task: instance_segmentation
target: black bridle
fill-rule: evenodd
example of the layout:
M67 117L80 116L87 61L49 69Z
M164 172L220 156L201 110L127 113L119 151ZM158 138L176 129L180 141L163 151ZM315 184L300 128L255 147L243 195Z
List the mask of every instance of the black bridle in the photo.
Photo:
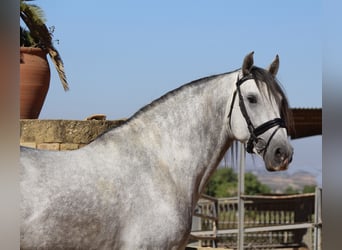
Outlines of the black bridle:
M252 74L248 74L240 79L238 78L236 84L236 89L234 92L232 101L230 107L230 111L228 115L229 121L229 126L231 126L231 116L237 92L239 96L239 106L242 114L247 124L248 129L250 133L250 137L247 143L246 149L248 153L254 153L253 149L258 143L262 139L257 137L264 133L268 130L278 125L278 128L274 130L264 147L257 149L258 154L264 151L264 155L266 152L270 142L275 134L279 128L286 128L285 121L281 118L276 118L272 120L266 122L255 128L249 117L241 92L240 87L246 80L254 79Z

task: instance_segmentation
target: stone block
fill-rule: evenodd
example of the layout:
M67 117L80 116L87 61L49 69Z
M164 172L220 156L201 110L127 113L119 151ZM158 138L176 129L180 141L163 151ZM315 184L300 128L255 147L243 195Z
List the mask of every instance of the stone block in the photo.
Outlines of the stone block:
M60 145L60 150L75 150L79 148L79 144L69 143L63 143L61 144Z
M57 150L57 152L60 148L60 143L39 143L38 145L37 143L37 147L38 149L47 150Z
M21 120L20 127L20 141L34 141L39 144L39 143L62 142L63 142L63 128L60 127L58 121L44 120Z
M93 140L106 131L110 129L118 126L125 122L125 119L109 121L105 120L86 120L84 121L78 120L24 120L26 119L20 121L20 142L36 142L37 144L44 143L60 143L83 144L87 144Z
M34 142L20 142L20 146L28 147L32 148L36 148L37 144Z

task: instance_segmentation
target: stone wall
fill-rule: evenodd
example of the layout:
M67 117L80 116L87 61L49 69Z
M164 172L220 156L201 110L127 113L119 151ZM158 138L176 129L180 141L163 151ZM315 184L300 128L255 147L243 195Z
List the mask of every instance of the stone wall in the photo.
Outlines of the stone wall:
M34 148L52 150L72 150L77 149L85 145L106 131L122 124L126 120L83 120L85 121L77 120L28 120L24 119L20 121L20 145Z

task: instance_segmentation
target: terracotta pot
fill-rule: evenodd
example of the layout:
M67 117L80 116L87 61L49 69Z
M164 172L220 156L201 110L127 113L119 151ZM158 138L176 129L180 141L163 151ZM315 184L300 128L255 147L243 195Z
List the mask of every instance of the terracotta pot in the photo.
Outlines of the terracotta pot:
M25 47L21 47L20 50L20 119L36 119L38 118L46 97L49 88L50 80L50 68L47 60L46 53L41 49L37 48Z

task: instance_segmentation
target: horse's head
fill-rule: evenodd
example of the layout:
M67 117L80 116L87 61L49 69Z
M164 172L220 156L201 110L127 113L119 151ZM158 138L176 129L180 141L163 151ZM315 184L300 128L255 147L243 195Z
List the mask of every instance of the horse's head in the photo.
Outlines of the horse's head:
M264 160L267 170L271 171L286 170L292 159L293 149L289 142L287 131L292 124L290 111L286 97L276 79L276 75L279 67L279 57L277 56L268 69L263 69L253 65L253 52L245 57L242 68L236 81L236 89L232 98L228 117L230 130L234 137L241 142L247 142L247 152L259 154Z

